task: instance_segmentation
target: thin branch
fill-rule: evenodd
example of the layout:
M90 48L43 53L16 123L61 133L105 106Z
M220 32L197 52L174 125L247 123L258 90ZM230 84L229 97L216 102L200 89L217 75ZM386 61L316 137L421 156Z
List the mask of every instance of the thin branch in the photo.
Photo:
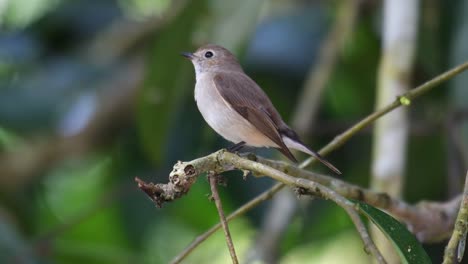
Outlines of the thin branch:
M271 188L269 190L265 191L230 214L226 219L228 222L242 215L243 215L251 209L255 207L259 204L270 199L280 190L285 186L281 183L277 183ZM208 238L218 230L221 228L221 223L218 223L212 227L204 233L195 238L185 249L170 262L171 264L175 264L182 263L180 262L186 258L194 249Z
M275 169L264 164L241 158L234 154L222 151L217 153L219 153L218 160L224 167L228 167L232 164L236 168L243 170L248 170L258 174L259 175L265 175L294 188L302 188L306 190L306 193L310 193L316 196L331 200L344 209L350 216L364 242L366 249L369 250L379 263L386 263L382 256L371 239L369 234L363 222L354 208L354 204L333 190L313 181L301 178L295 178L281 171Z
M387 263L382 255L374 243L370 236L368 231L359 214L355 209L354 204L342 196L330 189L323 187L320 191L326 191L330 193L325 197L332 200L346 211L350 217L355 226L363 241L365 246L366 252L370 252L376 259L378 263Z
M235 249L229 229L222 206L221 200L218 191L217 187L218 183L218 179L219 175L215 173L209 173L208 178L210 184L212 195L212 199L214 200L220 219L221 224L223 229L226 240L227 245L231 256L232 261L234 264L238 264L239 263L236 255Z
M460 263L463 257L466 243L466 239L468 230L468 171L467 171L465 183L462 200L460 204L460 208L456 220L454 229L451 237L447 245L445 250L443 263L445 264Z
M342 145L359 131L371 124L376 120L395 109L403 105L402 101L407 105L411 103L412 100L426 93L440 84L449 80L455 76L468 69L468 61L447 71L417 87L397 97L393 102L368 116L341 134L336 137L320 151L320 154L325 155L336 149ZM301 166L306 167L311 164L314 158L310 157L301 164Z
M433 88L450 79L462 72L468 69L468 62L465 62L427 82L410 91L399 97L393 102L387 106L371 114L344 132L333 139L334 140L320 150L320 154L325 155L338 148L346 142L357 133L365 128L379 118L389 112L397 108L402 105L401 100L404 98L406 102L410 102ZM262 202L270 198L265 196L266 193L272 193L271 195L277 192L286 185L279 183L242 206L233 213L227 217L227 222L234 218L249 211ZM220 227L220 224L217 224L192 242L183 252L174 258L174 260L170 263L179 263L195 249L200 244L204 241ZM315 161L312 157L300 164L299 168L303 168L311 164Z

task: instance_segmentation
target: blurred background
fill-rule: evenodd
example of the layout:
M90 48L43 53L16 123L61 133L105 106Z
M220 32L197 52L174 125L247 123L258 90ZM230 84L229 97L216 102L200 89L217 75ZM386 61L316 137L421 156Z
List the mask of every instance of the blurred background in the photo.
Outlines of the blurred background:
M383 44L385 37L383 1L253 0L98 0L0 0L0 263L167 263L197 236L219 221L215 206L207 199L210 193L207 181L201 176L187 196L159 209L136 187L134 176L153 182L166 182L176 160L191 160L231 145L213 132L202 118L193 99L194 73L192 65L179 55L183 51L192 51L206 43L220 44L233 51L239 58L246 72L262 86L286 121L295 128L312 148L318 150L337 135L373 111L380 103L377 99L385 71L378 68L385 64ZM231 223L231 233L242 264L262 259L268 263L365 263L370 260L351 222L342 209L329 202L298 199L289 192L284 192ZM402 145L401 152L386 151L384 156L405 161L397 173L402 179L396 195L412 203L422 200L447 200L460 192L468 160L468 77L465 73L411 103L403 114L406 139L391 144ZM409 59L401 80L406 88L411 88L468 59L468 0L426 0L414 5L416 16L398 27L413 29L414 42L408 44L411 55L393 54L396 58ZM344 174L342 179L363 186L376 186L379 134L370 126L328 157ZM220 188L225 211L229 213L274 184L270 179L249 177L243 181L240 171L226 174L229 186ZM197 249L184 263L231 263L223 237L220 231ZM435 262L441 262L445 241L423 245ZM270 158L283 159L275 150L259 149L256 153ZM268 245L264 245L265 234L275 234ZM271 220L280 219L280 227L271 227ZM313 166L313 170L329 173L323 166ZM386 102L396 99L392 94Z

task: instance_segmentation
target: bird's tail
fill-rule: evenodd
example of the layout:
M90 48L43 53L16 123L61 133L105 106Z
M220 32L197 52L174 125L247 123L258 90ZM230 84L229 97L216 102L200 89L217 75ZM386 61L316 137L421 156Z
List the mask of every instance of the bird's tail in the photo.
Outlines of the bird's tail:
M317 159L318 160L323 164L333 171L338 174L343 174L337 168L324 158L318 153L312 150L306 146L301 142L296 141L286 136L283 136L283 140L285 144L288 148L295 149L310 155Z

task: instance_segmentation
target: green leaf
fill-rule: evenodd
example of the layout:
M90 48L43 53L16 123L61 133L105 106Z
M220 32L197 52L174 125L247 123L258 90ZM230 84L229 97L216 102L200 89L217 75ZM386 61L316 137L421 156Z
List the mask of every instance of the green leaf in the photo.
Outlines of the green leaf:
M107 196L114 191L113 185L109 183L113 175L112 171L114 165L112 157L105 155L97 155L83 160L71 160L52 170L44 179L38 201L35 224L39 234L54 234L54 238L57 243L53 256L58 259L60 263L117 263L114 257L128 255L125 249L129 247L120 218L118 203L107 204ZM62 230L55 233L56 230Z
M0 150L13 150L15 146L18 146L21 140L16 135L4 128L0 127Z
M407 228L394 218L380 210L360 201L354 201L358 210L372 221L386 236L392 243L400 256L403 263L419 264L420 263L432 263L429 257L414 235L407 230Z

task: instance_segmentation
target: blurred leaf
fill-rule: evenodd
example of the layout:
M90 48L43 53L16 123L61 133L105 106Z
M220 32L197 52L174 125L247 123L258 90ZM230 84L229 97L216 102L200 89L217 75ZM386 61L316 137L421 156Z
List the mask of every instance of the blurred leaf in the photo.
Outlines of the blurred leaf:
M294 247L278 262L284 264L307 263L321 264L320 263L326 264L335 263L369 263L369 257L362 249L362 243L357 233L353 230L346 230L348 231L341 232L323 239L311 239L314 241Z
M24 27L28 25L38 19L46 13L57 6L60 0L6 0L6 3L2 3L2 5L6 5L6 12L0 13L0 17L4 17L0 21L0 25L4 23L9 26L16 27Z
M189 84L193 77L188 78L193 70L189 62L180 56L180 52L186 50L191 50L190 43L198 20L204 13L206 9L206 5L205 1L188 1L187 5L173 22L157 33L156 37L149 56L149 66L144 86L139 95L138 102L137 116L140 135L142 142L142 146L152 160L160 162L165 155L167 144L166 140L170 130L173 125L174 116L179 108L185 107L182 104L185 93L189 92L188 87L194 87Z
M161 221L154 225L154 227L147 232L146 248L147 263L167 263L184 249L199 233L188 227L176 219L172 218L168 218ZM183 263L231 263L231 261L222 230L218 230L214 235L210 237L197 248ZM254 237L254 232L246 219L237 219L229 223L229 225L233 241L240 263L244 263L246 253Z
M303 237L307 242L336 235L348 229L353 227L352 222L347 214L339 207L335 206L325 201L317 201L312 204L305 217L308 219L312 219L312 222L308 222L306 228L303 232ZM317 217L318 214L321 217Z
M112 158L98 156L84 161L59 168L52 172L45 180L45 184L40 201L36 224L39 224L38 229L47 234L52 234L53 238L57 240L54 256L60 259L62 263L103 263L105 252L109 252L110 257L114 251L123 253L128 246L123 231L118 208L109 206L105 200L112 189L107 181L112 175ZM104 247L107 249L100 252L91 249ZM114 263L113 258L109 257L109 263ZM74 245L69 247L65 245Z
M432 263L429 257L421 245L414 236L414 235L407 230L406 227L389 215L365 203L359 201L355 201L356 205L360 212L370 219L373 223L377 225L380 229L392 243L400 256L403 263L409 263L413 264L424 263Z
M1 127L0 128L0 150L10 150L12 149L20 143L20 139L15 135L9 131Z
M219 219L214 203L209 200L211 193L210 189L207 183L200 182L194 185L193 185L189 193L185 199L179 199L176 204L167 207L174 218L181 219L197 231L203 231L209 228ZM229 200L222 197L223 207L226 212L229 212ZM201 215L205 216L202 218L198 217Z
M200 177L199 183L193 185L189 193L185 199L180 199L173 205L167 206L170 208L170 212L173 217L180 219L187 223L198 231L204 231L209 228L215 223L219 221L219 217L214 202L210 201L211 191L207 181L203 181L205 177ZM234 207L231 198L225 189L231 186L225 187L219 186L219 191L223 206L223 210L227 213L232 211ZM202 219L199 215L203 215Z
M195 231L183 223L180 222L179 218L167 217L162 215L158 217L158 221L153 223L144 234L143 253L148 263L169 263L170 259L179 253L197 234Z
M119 0L119 4L124 11L126 15L134 19L142 19L146 18L150 16L159 15L165 11L166 9L170 7L170 0L130 0L132 1L124 0Z
M68 239L58 239L54 245L54 249L58 256L54 258L61 260L56 263L92 263L101 264L105 263L114 264L143 263L140 257L123 248L103 243L95 243L91 241L87 243L85 243Z
M373 110L374 104L374 99L378 60L380 52L379 42L374 29L374 21L364 18L356 24L355 30L350 41L347 41L340 54L341 58L327 86L324 106L328 111L341 119L359 118Z
M219 230L204 243L187 259L186 263L232 263L227 246L225 241L225 237L222 230ZM243 218L239 218L229 223L229 227L238 258L240 263L245 263L247 253L254 241L254 237L255 233L247 220Z

